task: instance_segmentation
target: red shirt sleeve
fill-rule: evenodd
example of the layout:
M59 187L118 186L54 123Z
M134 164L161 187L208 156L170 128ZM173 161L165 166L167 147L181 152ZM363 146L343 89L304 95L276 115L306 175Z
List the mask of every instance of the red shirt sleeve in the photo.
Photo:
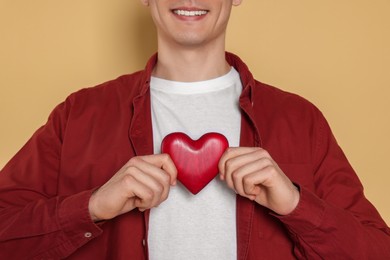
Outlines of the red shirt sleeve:
M289 216L277 216L286 226L295 245L294 253L304 259L390 259L390 231L388 227L372 204L365 197L361 183L336 141L325 119L320 114L314 151L313 163L317 168L313 170L315 174L315 193L304 187L300 187L301 198L298 206Z
M27 143L0 172L0 259L41 259L66 257L102 232L100 228L92 222L88 210L88 204L92 189L79 193L59 196L57 182L58 178L62 143L62 134L66 126L70 100L68 100L57 107L50 116L47 123L36 132Z

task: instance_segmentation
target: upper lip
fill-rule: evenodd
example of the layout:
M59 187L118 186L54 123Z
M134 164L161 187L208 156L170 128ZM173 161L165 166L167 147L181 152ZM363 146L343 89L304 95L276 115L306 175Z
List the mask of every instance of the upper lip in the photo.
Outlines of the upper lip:
M208 10L203 8L193 7L187 7L183 6L181 7L176 7L171 9L172 11L177 10L192 11L210 11Z

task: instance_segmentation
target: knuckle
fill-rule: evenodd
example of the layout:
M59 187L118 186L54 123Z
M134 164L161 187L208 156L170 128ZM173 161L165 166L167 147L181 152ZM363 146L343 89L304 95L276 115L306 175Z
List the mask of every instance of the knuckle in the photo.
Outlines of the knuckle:
M257 161L263 166L263 168L269 167L267 166L273 165L272 161L269 157L265 157L264 156L260 157Z
M236 170L238 171L234 171L232 174L232 178L234 181L238 181L242 178L241 177L240 171Z
M264 150L262 151L264 156L265 157L270 160L271 158L271 157L268 151Z
M136 165L128 163L125 167L124 170L125 173L129 173L133 171L131 170L134 170L135 166Z
M162 194L161 198L161 202L166 200L168 198L169 192L166 192Z
M164 173L164 174L161 175L161 177L164 185L165 184L170 183L170 179L171 179L169 174Z
M266 167L272 167L273 165L272 160L270 158L266 157L262 159L265 166Z
M257 147L257 149L256 147L254 153L258 155L256 156L262 157L266 157L268 156L268 152L265 150L261 148Z
M162 194L164 191L164 186L160 184L156 185L156 186L154 190L155 190L155 193L160 194Z
M235 149L233 147L229 147L225 150L225 154L226 154L228 158L231 157L231 156L234 152Z
M265 169L267 173L269 178L273 178L277 177L278 173L277 169L272 165L270 165L265 168Z
M232 171L230 170L234 169L234 161L232 160L227 160L225 163L225 167L227 171Z
M251 177L247 175L248 176L244 176L242 181L245 186L253 185L252 184L253 182Z
M153 200L154 196L154 195L153 191L148 189L149 190L146 190L144 191L143 200L148 202Z
M129 166L127 167L126 168L122 174L124 179L125 178L127 179L129 178L134 181L135 177L139 171L139 169L137 167L133 166Z
M169 161L170 161L170 155L166 153L160 155L161 157L161 161L165 163Z
M133 157L129 160L127 165L130 167L136 165L142 161L142 159L140 157L136 156L134 157Z
M131 184L134 180L134 177L132 175L128 174L127 174L123 176L122 180L126 186L131 185Z

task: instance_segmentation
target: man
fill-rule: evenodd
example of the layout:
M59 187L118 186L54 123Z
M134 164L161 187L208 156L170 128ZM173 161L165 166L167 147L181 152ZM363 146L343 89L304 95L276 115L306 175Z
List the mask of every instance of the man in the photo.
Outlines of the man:
M375 209L365 198L359 181L335 140L322 114L308 102L299 97L255 81L245 64L236 56L225 52L225 32L232 6L239 6L241 0L141 0L149 9L158 31L158 55L152 57L144 70L71 95L53 111L46 125L38 130L25 146L3 169L0 176L0 259L15 259L181 259L385 259L390 257L390 231ZM218 167L221 174L196 195L191 195L177 180L177 169L169 155L159 153L162 138L171 132L184 132L195 139L208 132L217 132L226 136L231 147L221 156Z

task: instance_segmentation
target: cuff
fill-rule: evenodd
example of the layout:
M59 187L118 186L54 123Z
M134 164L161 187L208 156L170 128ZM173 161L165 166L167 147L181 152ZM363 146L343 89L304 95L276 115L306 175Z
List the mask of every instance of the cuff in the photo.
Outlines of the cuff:
M294 211L287 215L282 216L274 214L271 214L276 217L288 227L288 229L295 233L302 234L309 232L319 227L323 219L325 211L325 202L313 193L303 187L300 187L300 200L297 206Z
M84 244L96 237L102 233L102 231L91 219L88 207L90 198L92 194L93 190L88 190L65 198L61 201L59 201L59 211L58 215L59 223L63 231L71 244L76 247L79 247Z

